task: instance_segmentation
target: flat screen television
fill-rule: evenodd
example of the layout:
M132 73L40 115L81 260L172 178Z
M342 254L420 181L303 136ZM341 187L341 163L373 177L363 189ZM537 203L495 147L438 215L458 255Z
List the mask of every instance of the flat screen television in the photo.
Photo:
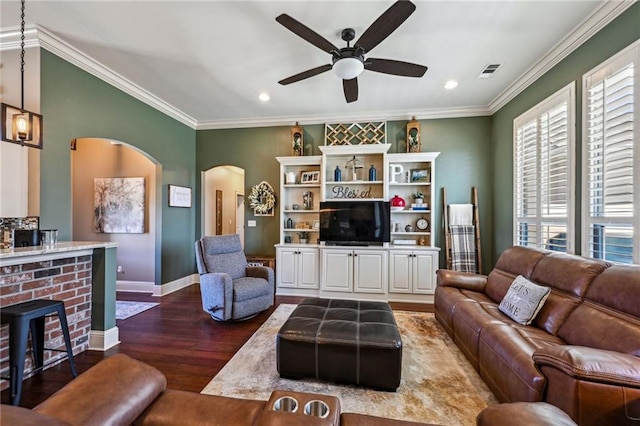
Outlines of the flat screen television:
M319 240L324 241L326 245L382 245L390 240L390 203L383 201L373 201L356 200L352 201L330 201L320 202L320 221Z

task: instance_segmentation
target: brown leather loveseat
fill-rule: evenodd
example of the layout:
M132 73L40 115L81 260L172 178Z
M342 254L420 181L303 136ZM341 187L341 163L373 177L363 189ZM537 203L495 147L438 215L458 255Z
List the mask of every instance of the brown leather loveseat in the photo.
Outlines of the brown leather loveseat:
M640 423L640 266L615 265L582 257L513 246L503 253L488 276L439 269L435 299L435 313L438 320L501 402L527 402L544 401L560 408L579 424L610 424L623 425ZM499 311L499 304L518 274L534 283L552 288L550 294L531 325L520 325Z

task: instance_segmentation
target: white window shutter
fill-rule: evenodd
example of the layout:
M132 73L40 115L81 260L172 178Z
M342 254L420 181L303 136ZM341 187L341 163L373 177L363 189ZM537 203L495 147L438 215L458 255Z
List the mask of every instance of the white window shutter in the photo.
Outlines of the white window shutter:
M636 74L640 47L635 46L584 76L585 137L583 177L584 186L583 255L612 262L627 263L640 263L640 238L639 234L640 196L640 144L638 134L638 78Z
M514 194L515 204L514 215L515 219L514 244L566 252L573 252L573 219L574 203L571 193L574 186L574 180L572 171L575 130L573 116L573 108L575 95L574 85L571 84L519 117L514 122Z

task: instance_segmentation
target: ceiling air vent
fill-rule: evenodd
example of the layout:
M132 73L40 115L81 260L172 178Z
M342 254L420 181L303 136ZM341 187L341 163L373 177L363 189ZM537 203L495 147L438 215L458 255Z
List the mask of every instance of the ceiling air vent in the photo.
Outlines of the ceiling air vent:
M501 68L502 64L487 64L477 77L478 78L483 79L490 78Z

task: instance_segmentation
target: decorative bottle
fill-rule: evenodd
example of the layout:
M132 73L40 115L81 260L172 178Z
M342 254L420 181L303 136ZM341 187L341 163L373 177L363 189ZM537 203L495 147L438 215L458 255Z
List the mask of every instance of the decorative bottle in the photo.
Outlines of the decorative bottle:
M336 166L336 168L334 172L334 181L336 182L340 182L342 179L342 173L339 167L340 166Z
M372 164L369 170L369 181L376 181L376 169L374 165Z

